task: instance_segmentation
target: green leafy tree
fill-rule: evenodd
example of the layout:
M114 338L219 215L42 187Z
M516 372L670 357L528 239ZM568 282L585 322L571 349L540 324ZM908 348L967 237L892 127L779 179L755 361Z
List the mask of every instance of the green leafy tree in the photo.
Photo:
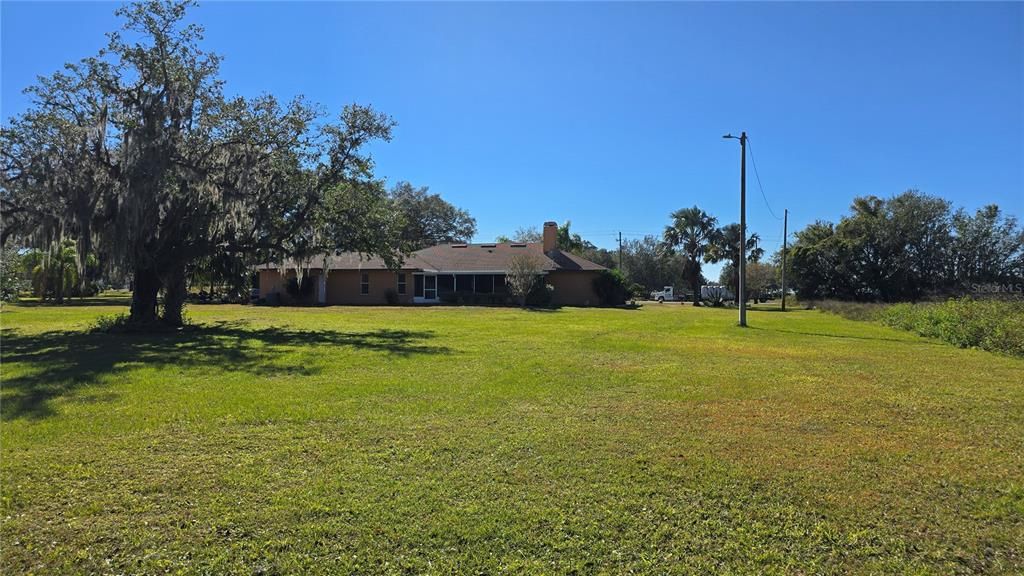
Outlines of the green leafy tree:
M773 264L757 261L747 262L746 269L746 275L745 294L748 300L763 300L767 298L768 291L777 286L777 269ZM734 287L729 284L738 282L738 272L733 264L730 263L724 266L720 274L720 283L727 286L736 293Z
M623 269L629 282L637 284L643 287L642 293L659 290L666 286L677 286L682 287L687 282L682 273L686 259L684 255L667 249L657 237L649 235L639 239L628 239L623 242Z
M1024 231L1019 226L1016 218L1005 215L997 205L989 205L977 210L973 216L961 209L952 218L951 226L956 234L951 240L953 256L950 262L952 281L961 289L965 289L976 283L1020 282L1024 275Z
M722 227L715 236L713 242L708 251L708 257L711 262L726 262L727 266L723 270L729 270L729 275L722 274L722 281L732 292L738 296L739 265L741 251L740 240L741 235L739 224L734 223ZM755 233L749 236L746 242L747 262L758 262L764 254L764 250L759 247L760 237Z
M849 215L843 217L837 225L819 222L798 233L790 254L792 284L803 297L893 301L913 300L968 290L978 283L1016 283L1024 274L1024 235L1015 218L1003 214L997 206L986 206L972 215L962 210L952 213L949 201L909 190L889 199L867 196L854 199Z
M570 232L571 222L567 221L558 227L557 240L559 249L572 253L608 268L616 268L618 265L615 252L597 246L584 238L579 234Z
M867 300L890 300L895 298L900 286L905 280L904 253L894 237L896 230L888 220L885 201L877 197L870 196L855 198L852 207L852 215L841 220L836 229L836 234L841 245L841 252L847 256L841 262L845 276L850 286L850 297Z
M593 244L584 240L579 234L570 232L571 221L566 220L557 230L557 241L559 249L583 256L584 250L596 248Z
M249 99L224 97L219 72L220 57L201 50L202 27L183 22L191 1L150 0L117 9L125 22L123 30L109 35L108 46L97 55L72 64L28 89L34 107L6 124L0 133L3 174L0 207L6 224L1 241L13 236L45 249L68 237L78 239L76 265L83 270L87 253L103 252L106 266L130 274L133 282L132 323L181 325L188 272L206 258L224 255L249 263L290 259L299 268L317 256L338 248L379 255L397 265L405 248L400 241L400 223L381 184L373 179L371 158L363 151L370 142L390 139L393 120L369 108L350 104L334 122L327 122L319 109L300 98L284 106L271 96ZM163 293L163 307L158 309L158 294Z
M789 264L792 270L788 280L802 299L818 299L828 296L838 296L838 291L842 289L842 281L844 274L842 267L841 246L835 234L835 227L831 222L818 221L795 233L795 241L789 249Z
M430 194L427 187L415 187L407 182L398 182L390 192L390 198L404 219L401 231L402 239L412 251L440 243L460 243L469 242L476 233L476 222L467 211L458 208L447 202L437 194Z
M895 291L898 297L915 299L944 290L952 278L952 261L955 245L952 232L951 203L943 199L923 194L916 190L909 190L888 200L886 212L893 232L888 236L900 252L899 264L901 271L900 283Z
M671 214L672 222L665 230L663 236L667 248L680 250L685 257L683 269L684 277L688 280L693 296L694 306L700 305L700 285L703 278L701 267L702 262L710 262L709 252L716 245L718 233L717 220L699 208L695 206L678 210Z

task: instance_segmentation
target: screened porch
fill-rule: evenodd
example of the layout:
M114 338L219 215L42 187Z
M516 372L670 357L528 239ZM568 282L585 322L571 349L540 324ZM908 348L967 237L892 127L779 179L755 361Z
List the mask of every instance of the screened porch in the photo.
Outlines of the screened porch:
M414 302L419 303L446 302L456 302L460 300L484 303L490 303L490 299L497 303L508 295L505 284L505 273L417 273L413 275L414 285Z

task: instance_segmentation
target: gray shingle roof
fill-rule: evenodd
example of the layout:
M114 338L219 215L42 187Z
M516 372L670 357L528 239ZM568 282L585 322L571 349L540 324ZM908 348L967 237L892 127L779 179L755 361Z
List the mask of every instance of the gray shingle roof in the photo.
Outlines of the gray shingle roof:
M544 254L540 243L521 244L517 243L484 243L480 244L443 244L422 249L406 257L402 269L436 272L505 272L516 255L527 253L535 255L540 262L542 270L548 272L558 270L584 270L597 271L606 269L600 265L573 254L556 249ZM382 259L374 257L367 258L355 253L344 252L326 257L329 270L362 270L387 269ZM319 269L323 264L323 259L315 258L308 266ZM277 269L277 264L262 264L259 269ZM293 267L294 263L288 262L285 267Z

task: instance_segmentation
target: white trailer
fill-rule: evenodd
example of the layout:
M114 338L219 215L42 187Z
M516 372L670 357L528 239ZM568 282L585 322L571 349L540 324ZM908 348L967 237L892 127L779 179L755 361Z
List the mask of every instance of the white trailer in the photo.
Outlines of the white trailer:
M719 285L705 285L701 287L701 301L708 304L715 305L721 305L729 301L735 301L736 297L734 293L725 286Z

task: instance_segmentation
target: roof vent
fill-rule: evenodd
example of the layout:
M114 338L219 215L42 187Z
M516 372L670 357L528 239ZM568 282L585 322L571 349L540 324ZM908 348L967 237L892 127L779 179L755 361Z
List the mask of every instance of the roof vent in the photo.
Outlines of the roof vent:
M527 246L527 244L523 243L512 243L511 242L510 247L517 248L523 248Z
M465 244L454 244L450 246L453 248L465 248L468 246Z
M492 243L490 244L480 244L481 248L492 248L496 247L496 244Z

